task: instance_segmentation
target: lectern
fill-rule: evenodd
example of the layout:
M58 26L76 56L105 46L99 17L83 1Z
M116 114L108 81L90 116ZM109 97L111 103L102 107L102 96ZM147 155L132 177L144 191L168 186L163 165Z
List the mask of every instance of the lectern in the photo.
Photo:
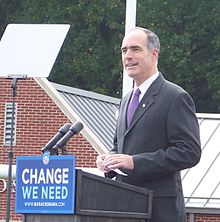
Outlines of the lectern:
M78 169L76 171L76 177L75 214L33 214L29 213L24 215L23 222L50 222L48 221L57 222L63 222L61 221L70 222L144 222L150 219L151 216L153 193L152 191L147 189L141 188L121 182L88 173Z

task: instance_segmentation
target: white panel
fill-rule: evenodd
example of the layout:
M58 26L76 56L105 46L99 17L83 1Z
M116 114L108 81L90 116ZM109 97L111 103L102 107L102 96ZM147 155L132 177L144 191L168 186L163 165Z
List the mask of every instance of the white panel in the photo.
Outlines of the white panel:
M65 38L70 26L67 24L9 24L6 29L2 38L0 42L0 76L15 75L26 75L30 77L48 77L56 58Z
M220 120L214 120L206 119L208 120L204 120L201 124L200 126L200 130L201 144L202 148L204 148L204 146L210 138L213 133L218 126L218 125L220 122Z
M194 191L196 188L211 164L218 154L219 150L220 139L219 134L220 136L220 128L218 128L218 129L211 139L208 143L208 144L203 150L200 162L195 167L191 168L182 181L183 181L184 193L185 196L191 196ZM200 128L202 144L204 145L208 140L211 135L216 128L219 122L220 121L212 120L207 120L202 123L202 124ZM184 175L184 171L183 174L181 175Z
M205 176L203 180L197 189L193 196L196 197L204 197L209 198L212 194L217 186L218 186L220 178L219 176L220 162L220 158L218 155L218 157Z

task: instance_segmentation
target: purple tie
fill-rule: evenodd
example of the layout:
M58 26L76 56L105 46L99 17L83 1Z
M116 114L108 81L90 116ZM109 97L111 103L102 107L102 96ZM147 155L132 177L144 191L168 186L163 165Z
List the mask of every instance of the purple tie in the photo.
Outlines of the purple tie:
M137 88L134 94L132 99L129 104L127 111L127 126L129 126L132 119L135 111L139 103L139 96L141 92L139 89L140 88Z

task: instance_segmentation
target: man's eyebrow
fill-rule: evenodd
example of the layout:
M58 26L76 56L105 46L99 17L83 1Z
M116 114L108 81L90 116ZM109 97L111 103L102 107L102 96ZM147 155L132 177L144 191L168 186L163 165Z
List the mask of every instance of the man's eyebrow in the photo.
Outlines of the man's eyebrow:
M133 45L128 47L127 46L121 47L121 50L127 49L131 48L129 49L141 48L141 47L137 45Z

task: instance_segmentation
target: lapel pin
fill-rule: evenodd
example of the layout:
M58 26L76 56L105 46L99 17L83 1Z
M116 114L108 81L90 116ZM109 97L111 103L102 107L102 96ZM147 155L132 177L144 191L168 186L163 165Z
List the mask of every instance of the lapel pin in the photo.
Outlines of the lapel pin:
M142 107L145 108L146 106L146 104L142 104Z

